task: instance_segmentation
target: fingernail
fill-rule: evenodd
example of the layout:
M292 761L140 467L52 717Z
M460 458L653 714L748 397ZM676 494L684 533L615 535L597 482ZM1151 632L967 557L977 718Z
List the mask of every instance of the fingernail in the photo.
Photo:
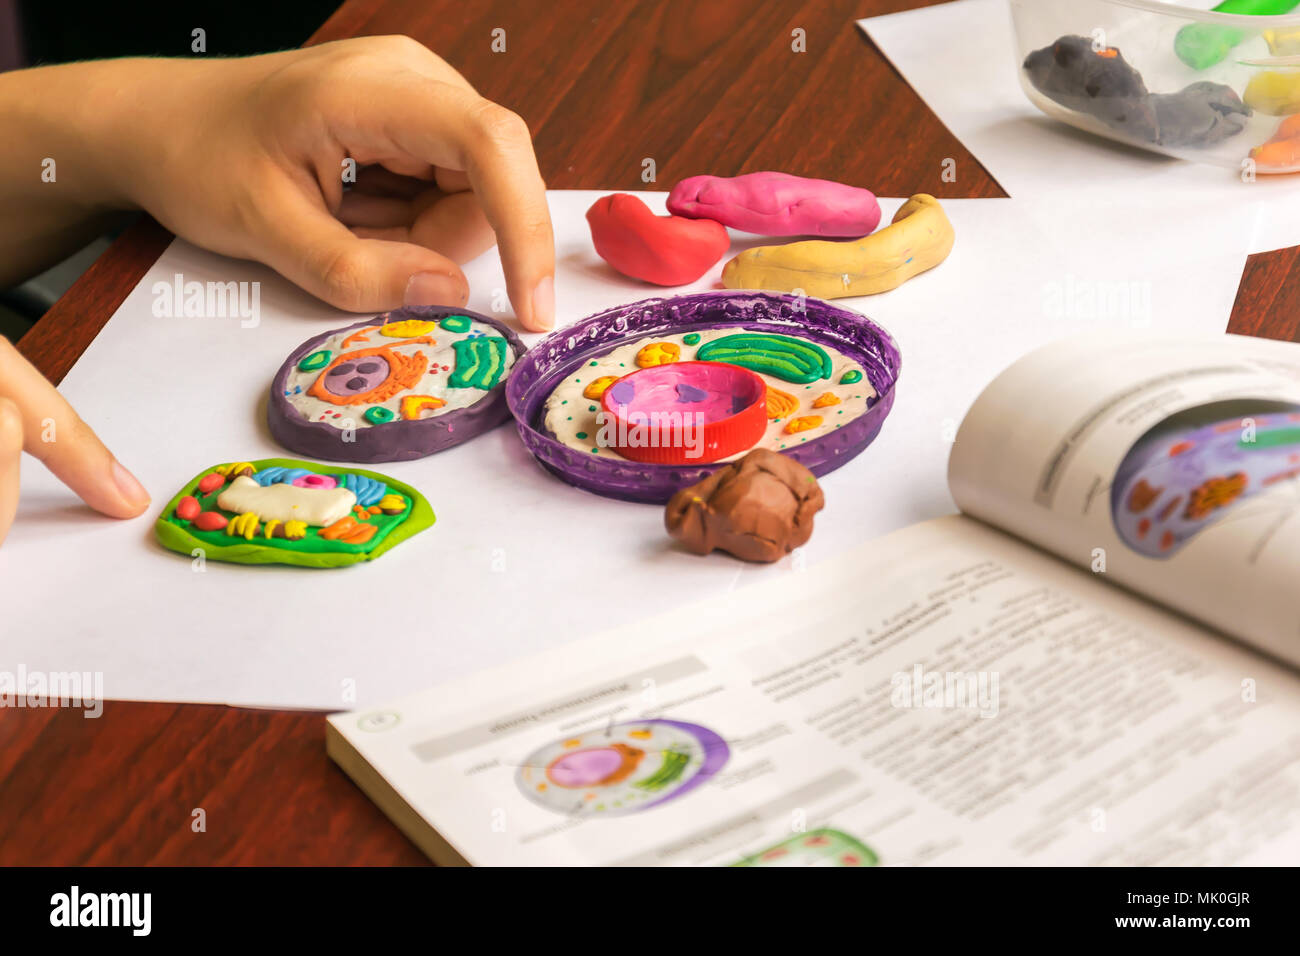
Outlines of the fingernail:
M450 276L432 272L422 272L411 275L404 293L404 305L408 307L439 305L462 305L463 296L457 282Z
M554 284L552 276L546 276L535 286L532 299L534 321L540 330L549 330L553 328L555 323L555 303Z
M112 472L114 483L125 500L134 504L147 504L151 499L149 494L140 482L123 466L115 460L112 463Z

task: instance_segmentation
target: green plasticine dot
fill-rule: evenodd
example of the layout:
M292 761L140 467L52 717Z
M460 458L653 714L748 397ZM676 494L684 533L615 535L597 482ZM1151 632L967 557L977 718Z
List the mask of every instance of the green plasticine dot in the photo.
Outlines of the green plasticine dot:
M329 349L314 352L302 359L298 364L298 369L302 371L313 371L324 367L330 360L332 353Z
M594 367L598 365L598 361L594 360L589 363L591 367Z
M595 405L591 405L587 408L589 412L593 412L597 411L597 407Z
M584 440L588 437L586 432L577 432L576 437L580 440Z
M840 384L854 384L862 379L862 373L857 370L850 370L841 377Z
M377 425L387 423L391 421L396 417L394 411L382 406L373 406L364 413L365 420Z
M700 334L692 332L684 336L683 343L690 346L696 345L700 342L701 338Z
M470 317L461 315L453 315L442 318L439 323L440 327L450 332L457 333L461 333L469 330L471 323Z

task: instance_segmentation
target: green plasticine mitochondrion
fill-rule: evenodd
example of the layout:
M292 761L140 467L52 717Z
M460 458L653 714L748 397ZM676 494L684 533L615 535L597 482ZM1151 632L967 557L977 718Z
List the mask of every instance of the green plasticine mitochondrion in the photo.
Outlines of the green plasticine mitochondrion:
M736 333L707 342L697 350L696 359L702 361L716 361L740 366L758 372L771 375L792 383L809 384L831 376L833 370L830 356L817 345L807 341L783 336L758 333Z
M403 515L374 517L389 519L376 537L363 545L351 545L341 542L323 542L315 536L319 529L309 529L309 536L299 541L256 538L252 541L218 532L204 532L193 529L191 523L174 517L177 504L188 494L202 499L217 497L221 488L207 496L200 496L197 487L199 481L218 466L210 466L188 481L163 509L154 525L155 535L164 548L188 555L200 549L205 559L244 564L285 564L316 568L335 568L372 560L393 547L433 525L436 517L428 501L413 487L383 474L358 468L344 468L295 459L273 458L248 461L258 472L273 467L300 468L326 475L356 474L382 482L392 491L402 494L410 503ZM331 550L316 550L328 546Z

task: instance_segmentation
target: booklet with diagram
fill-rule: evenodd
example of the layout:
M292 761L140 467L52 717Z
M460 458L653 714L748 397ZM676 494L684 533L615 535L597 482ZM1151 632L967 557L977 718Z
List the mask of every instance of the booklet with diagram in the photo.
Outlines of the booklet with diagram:
M437 862L503 865L1295 864L1300 852L1300 345L1220 335L1190 339L1103 337L1061 342L1029 355L998 377L975 403L955 438L949 484L960 514L914 525L815 566L775 570L755 586L643 620L371 710L330 717L328 752L408 835Z

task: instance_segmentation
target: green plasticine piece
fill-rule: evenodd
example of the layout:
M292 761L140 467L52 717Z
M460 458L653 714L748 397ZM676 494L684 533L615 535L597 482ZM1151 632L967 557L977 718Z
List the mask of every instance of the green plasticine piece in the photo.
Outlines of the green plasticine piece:
M439 321L439 326L448 331L454 333L462 333L469 330L471 323L469 317L461 315L453 315L445 317Z
M382 406L373 406L364 413L364 418L372 424L378 425L390 422L396 417L394 412L387 408Z
M313 371L322 368L329 363L332 354L329 349L315 351L299 361L297 368L302 371Z
M774 376L793 383L808 384L830 376L832 372L831 360L825 351L813 343L788 337L758 333L738 333L710 341L699 348L695 360L724 362Z
M459 388L478 388L486 391L496 386L505 370L505 358L508 344L504 338L497 336L485 336L476 338L459 340L453 343L457 365L447 381L451 386Z
M855 369L846 372L840 379L840 384L854 384L861 380L863 376L861 372Z
M1193 69L1204 70L1221 62L1228 57L1232 50L1247 39L1247 33L1233 27L1207 23L1193 23L1180 28L1175 39L1175 51L1180 60ZM1300 0L1226 0L1213 8L1214 12L1247 16L1269 16L1287 14L1300 5Z
M296 540L255 536L252 540L227 535L224 530L206 532L195 529L190 522L173 517L177 503L188 494L198 495L193 489L200 478L213 471L213 467L206 468L184 485L162 510L154 526L155 536L164 547L188 556L200 549L205 559L244 564L284 564L315 568L341 567L374 559L393 547L433 525L437 519L427 500L414 488L383 474L357 468L328 465L293 459L272 458L249 462L259 472L271 467L302 468L321 474L336 476L348 473L360 475L385 483L390 491L402 494L408 501L407 510L397 516L375 515L371 519L380 530L368 543L355 544L319 539L319 528L310 527L306 537ZM212 492L213 501L221 489Z

